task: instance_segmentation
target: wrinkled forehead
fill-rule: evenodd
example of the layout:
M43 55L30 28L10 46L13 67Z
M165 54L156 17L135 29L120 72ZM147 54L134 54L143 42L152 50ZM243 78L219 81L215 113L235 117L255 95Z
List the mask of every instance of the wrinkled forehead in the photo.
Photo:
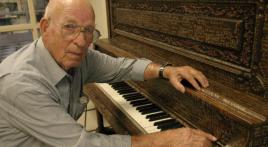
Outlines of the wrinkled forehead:
M88 25L95 26L95 18L93 9L89 4L82 1L82 2L78 0L71 3L65 3L61 13L60 21L64 23L66 22L70 22L75 23L79 25L88 26Z

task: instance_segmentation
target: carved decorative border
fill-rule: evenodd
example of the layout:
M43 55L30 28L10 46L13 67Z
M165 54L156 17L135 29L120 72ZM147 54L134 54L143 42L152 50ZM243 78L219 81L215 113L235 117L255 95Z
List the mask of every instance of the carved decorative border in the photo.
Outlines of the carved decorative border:
M264 79L261 75L258 64L262 53L261 50L261 39L264 20L264 0L252 1L245 1L247 2L229 0L224 2L214 1L212 0L203 2L192 0L186 1L177 0L169 1L161 0L163 1L155 0L146 1L138 0L131 0L127 1L119 0L111 0L110 13L112 18L111 20L112 36L121 35L127 37L131 36L125 34L129 33L134 35L141 36L141 38L147 38L159 42L168 46L172 46L179 47L186 52L190 51L197 54L202 58L205 56L211 63L216 61L219 63L221 62L226 66L216 67L225 70L232 68L232 72L241 77L238 81L244 81L246 85L250 87L253 92L259 95L265 95ZM125 9L143 11L151 11L159 13L167 13L177 15L186 15L196 17L202 16L203 17L220 18L234 20L241 20L243 27L241 48L236 50L229 48L218 46L192 39L170 35L158 31L154 31L132 25L128 25L118 22L117 13L118 9ZM128 33L122 33L118 34L118 30L123 31ZM180 53L180 51L175 53Z
M118 29L155 40L171 45L175 46L179 46L198 53L226 61L243 67L250 68L251 64L252 56L252 51L254 40L255 27L256 5L248 4L233 5L233 4L228 5L226 4L216 8L215 4L206 4L188 3L182 4L184 3L169 2L161 1L161 4L156 2L151 2L146 1L142 2L131 2L127 3L121 2L115 2L113 10L114 23L114 29ZM220 47L189 39L181 38L172 36L154 31L151 31L133 26L121 24L117 22L118 19L116 15L117 8L122 8L138 10L154 11L158 12L176 14L180 14L195 16L215 17L242 20L245 22L244 28L245 28L243 36L243 42L241 51L235 51L228 49Z
M263 125L259 127L254 128L253 132L253 136L251 137L251 141L249 143L249 147L264 147L268 146L268 125L266 124L267 125Z

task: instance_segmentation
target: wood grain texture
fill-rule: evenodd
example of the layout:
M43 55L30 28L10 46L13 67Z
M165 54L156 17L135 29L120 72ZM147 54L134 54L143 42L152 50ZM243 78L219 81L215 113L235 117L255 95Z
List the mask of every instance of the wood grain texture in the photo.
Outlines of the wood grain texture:
M133 44L137 44L135 41L141 42L154 48L158 48L188 58L188 60L197 61L196 67L201 65L199 64L209 65L208 69L211 68L216 68L220 71L211 77L221 77L222 74L228 74L221 82L234 88L259 95L263 97L267 95L267 79L262 69L265 68L262 63L264 62L262 56L263 55L262 42L263 29L266 13L265 8L265 1L234 1L230 0L222 1L197 1L193 0L185 1L176 0L168 1L163 0L157 1L139 1L141 0L125 1L116 0L110 2L110 24L111 38L121 40L120 43L121 48L125 48L126 43L121 45L121 43L126 40L122 37L133 40ZM150 54L150 49L146 47L141 50L140 46L134 45L140 51ZM133 46L130 40L129 45ZM238 82L242 84L237 85Z
M108 54L116 57L121 56L134 58L145 57L155 62L162 63L168 62L178 66L189 65L201 71L208 77L210 84L208 88L197 91L186 83L186 94L182 94L175 90L167 81L158 79L142 82L129 81L129 83L139 91L147 95L154 102L186 126L197 128L208 132L216 136L223 145L228 145L236 147L263 147L268 146L268 60L268 42L267 38L268 24L268 9L267 1L259 0L224 0L220 1L214 0L152 0L148 1L140 0L107 0L109 11L109 22L110 38L101 40L96 43L96 49ZM122 123L126 122L134 126L129 128L122 126L130 133L138 134L143 132L134 130L139 128L125 118ZM122 114L115 109L114 117L118 118L117 114ZM96 87L91 90L96 91L96 97L100 92ZM106 107L111 107L109 103L102 101L101 104L108 103ZM96 104L100 105L99 99L96 99ZM91 89L86 92L90 93ZM106 97L105 100L110 101Z

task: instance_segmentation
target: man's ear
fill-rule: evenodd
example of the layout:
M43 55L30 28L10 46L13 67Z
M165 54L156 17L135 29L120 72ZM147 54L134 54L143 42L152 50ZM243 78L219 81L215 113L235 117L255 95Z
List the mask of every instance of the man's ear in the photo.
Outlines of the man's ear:
M49 20L43 17L40 21L40 30L43 35L47 30L49 26Z

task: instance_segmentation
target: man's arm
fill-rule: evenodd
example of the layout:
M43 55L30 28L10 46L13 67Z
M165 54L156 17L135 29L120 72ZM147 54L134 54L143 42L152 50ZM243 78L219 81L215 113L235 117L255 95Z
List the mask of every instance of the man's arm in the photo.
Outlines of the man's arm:
M111 146L121 147L130 146L130 136L124 135L113 135L109 136L97 133L89 133L68 114L62 105L59 104L57 94L45 81L39 82L40 78L35 75L31 75L27 78L14 74L14 78L6 75L3 85L6 87L1 87L5 94L1 95L0 104L1 115L12 128L6 127L5 129L3 126L1 131L5 133L5 135L2 139L0 136L0 141L5 147L4 141L7 144L13 141L20 143L20 146L30 146L34 144L45 144L48 146L75 146L79 147L94 146L98 147ZM8 132L12 130L16 130L16 135ZM22 138L17 140L12 140L16 138ZM26 145L21 143L27 143Z
M132 142L132 147L146 147L150 146L155 147L201 147L210 147L212 141L216 141L215 137L202 131L194 129L186 128L182 128L178 129L170 130L167 131L149 134L142 136L133 136L131 140Z
M163 77L167 78L174 87L178 90L183 93L185 92L185 88L181 83L182 80L184 79L188 81L194 87L198 90L200 90L200 86L205 87L208 87L209 84L207 79L206 78L203 74L203 73L189 66L174 67L172 66L166 66L163 71ZM161 65L154 63L150 63L145 70L144 75L144 79L147 80L160 77L159 76L159 72Z
M89 50L89 53L87 57L86 55L86 59L82 66L83 67L85 67L83 73L85 81L84 80L85 83L92 82L108 82L108 83L121 81L128 80L143 81L144 79L144 72L147 67L151 62L150 60L144 59L140 59L120 58L122 57L116 58L112 57L108 55L95 50Z
M207 147L211 146L211 142L217 139L213 136L200 130L193 129L189 128L180 128L176 129L157 133L150 134L143 136L132 136L132 147L143 147L150 146L159 147L163 146L174 147L191 147L200 146ZM198 90L200 90L200 86L205 87L209 86L208 81L204 75L199 71L191 67L187 66L178 67L166 66L163 70L163 77L169 80L170 83L178 90L183 93L185 92L185 87L180 83L184 79L186 80ZM159 78L159 73L161 65L154 63L150 63L145 70L144 75L144 79L147 80L155 78Z

